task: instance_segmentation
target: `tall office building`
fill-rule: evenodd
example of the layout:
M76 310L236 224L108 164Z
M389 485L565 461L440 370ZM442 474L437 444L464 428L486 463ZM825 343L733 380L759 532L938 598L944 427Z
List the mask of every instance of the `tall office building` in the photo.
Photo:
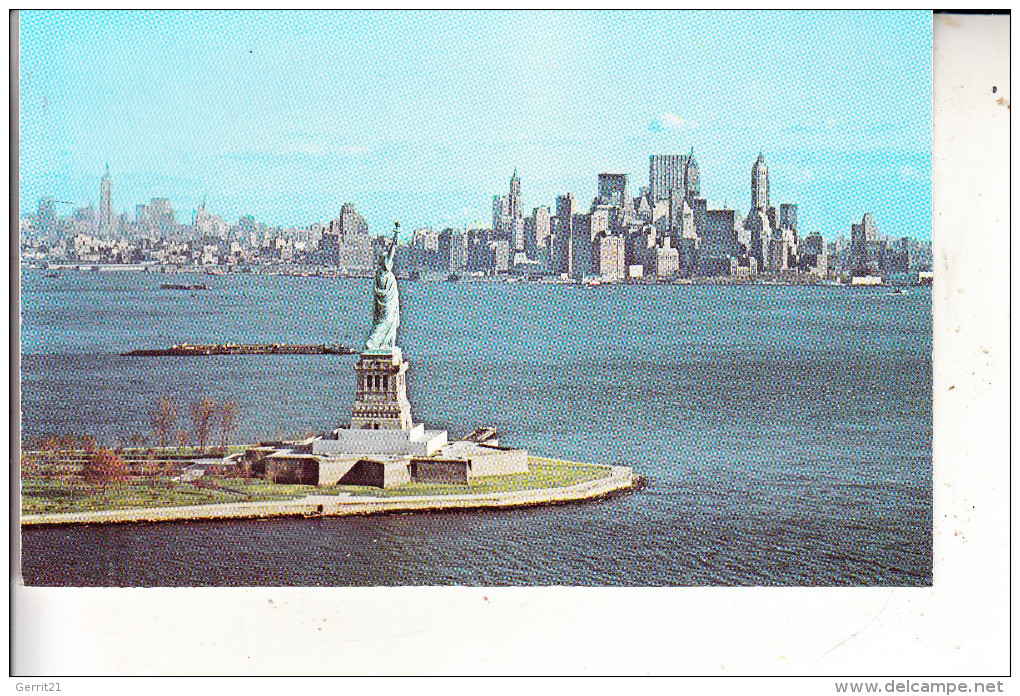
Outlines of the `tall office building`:
M763 154L759 152L759 155L753 166L752 171L751 183L752 191L752 209L767 211L769 207L769 180L768 169Z
M798 232L797 217L797 204L785 203L780 205L780 227L789 229Z
M373 273L375 265L375 250L373 241L369 234L367 222L356 210L350 202L342 204L339 216L328 224L328 234L337 236L337 255L336 264L343 272L360 275Z
M556 211L557 225L557 235L553 245L553 270L562 273L570 273L573 266L573 254L574 218L576 207L574 197L570 192L557 197Z
M508 213L511 218L516 220L523 217L522 212L520 180L518 177L516 167L511 179L508 201L508 205L509 209Z
M440 262L449 273L456 273L466 269L468 257L468 238L464 231L447 228L438 234L438 250Z
M626 174L620 174L600 173L598 180L598 205L618 207L623 207L626 197L626 193L627 179Z
M107 163L105 173L101 181L101 193L100 212L99 231L102 236L112 234L115 230L115 219L112 212L112 184L108 165Z
M465 270L489 272L492 266L491 240L491 230L485 229L473 229L467 231L466 242L466 261L464 266Z
M502 229L504 220L507 216L508 207L506 196L493 195L492 214L492 229L498 232Z
M523 221L520 180L515 167L510 183L510 189L508 195L504 196L494 195L493 200L493 220L492 229L500 236L509 237L513 243L515 235L519 232L523 240ZM515 224L517 220L521 221L520 225Z
M670 196L670 191L681 187L681 162L683 158L679 155L651 155L649 170L649 192L652 203L659 200L668 200Z
M369 234L368 226L365 220L361 215L357 213L353 205L349 202L342 205L340 215L337 219L331 222L331 227L335 227L343 239L355 236L363 236Z
M684 198L696 198L700 196L700 176L697 162L693 155L693 147L689 155L650 155L648 192L652 206L657 201L670 201L670 191L680 190Z
M706 212L705 233L702 237L702 255L706 258L721 258L738 255L738 249L737 230L740 225L734 210L710 210Z
M541 206L534 209L533 214L535 241L536 248L545 248L550 234L550 221L551 217L549 208L545 206Z
M507 234L509 241L512 245L514 251L524 251L526 247L525 221L522 217L509 218L507 229Z

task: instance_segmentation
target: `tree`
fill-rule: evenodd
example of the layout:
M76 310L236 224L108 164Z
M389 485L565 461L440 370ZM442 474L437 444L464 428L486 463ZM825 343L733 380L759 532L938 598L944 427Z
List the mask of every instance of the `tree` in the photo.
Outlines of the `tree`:
M178 446L182 451L188 446L190 439L190 434L188 430L184 429L180 429L177 433L177 440Z
M217 411L220 407L213 401L207 398L204 398L192 404L192 418L194 426L194 432L200 451L204 451L209 440Z
M220 407L220 419L221 449L226 453L230 439L237 425L239 406L234 400L226 400Z
M84 434L78 437L78 441L87 454L93 452L96 448L96 441L95 437L89 434Z
M92 484L101 484L105 493L109 484L125 480L128 474L127 467L121 458L115 454L103 448L93 450L89 455L81 471L81 475L86 482Z
M75 449L76 437L72 434L64 434L57 437L58 445L58 453L61 454L72 455Z
M172 403L166 398L162 398L152 412L150 421L155 440L159 443L160 448L165 449L171 442L176 430L178 415L176 410Z
M46 463L52 465L56 465L59 461L59 453L60 443L57 437L50 435L41 437L39 443L39 448Z

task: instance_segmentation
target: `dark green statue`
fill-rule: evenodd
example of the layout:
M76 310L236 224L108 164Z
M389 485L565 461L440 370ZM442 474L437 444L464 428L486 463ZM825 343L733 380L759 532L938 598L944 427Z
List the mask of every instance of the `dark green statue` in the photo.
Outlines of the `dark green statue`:
M399 223L395 223L393 237L387 250L380 256L374 284L374 321L372 329L365 346L365 351L385 351L395 347L397 331L399 324L399 300L397 284L393 269L399 229Z

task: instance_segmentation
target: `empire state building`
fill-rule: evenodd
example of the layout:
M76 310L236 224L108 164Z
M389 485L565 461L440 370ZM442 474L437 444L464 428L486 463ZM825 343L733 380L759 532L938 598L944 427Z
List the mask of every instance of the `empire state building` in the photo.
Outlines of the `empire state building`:
M752 189L752 209L768 211L769 205L769 175L768 168L762 153L759 153L758 157L753 166L752 171L751 185Z

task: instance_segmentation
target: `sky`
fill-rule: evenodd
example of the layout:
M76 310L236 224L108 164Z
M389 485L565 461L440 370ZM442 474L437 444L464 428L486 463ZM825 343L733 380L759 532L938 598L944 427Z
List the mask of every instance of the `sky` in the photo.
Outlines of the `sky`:
M20 202L22 213L33 212L41 196L98 207L101 176L108 163L113 183L113 208L133 215L136 204L167 197L184 222L207 195L209 211L231 222L248 213L271 225L303 226L336 218L344 202L352 202L376 234L393 228L490 226L493 194L506 194L516 167L526 213L568 191L585 207L595 197L599 172L626 172L631 196L648 183L649 155L694 152L710 209L727 205L745 214L750 206L750 171L760 151L770 167L771 203L796 202L801 231L836 238L869 211L884 234L931 238L931 15L927 12L407 12L83 12L24 11L20 13Z

